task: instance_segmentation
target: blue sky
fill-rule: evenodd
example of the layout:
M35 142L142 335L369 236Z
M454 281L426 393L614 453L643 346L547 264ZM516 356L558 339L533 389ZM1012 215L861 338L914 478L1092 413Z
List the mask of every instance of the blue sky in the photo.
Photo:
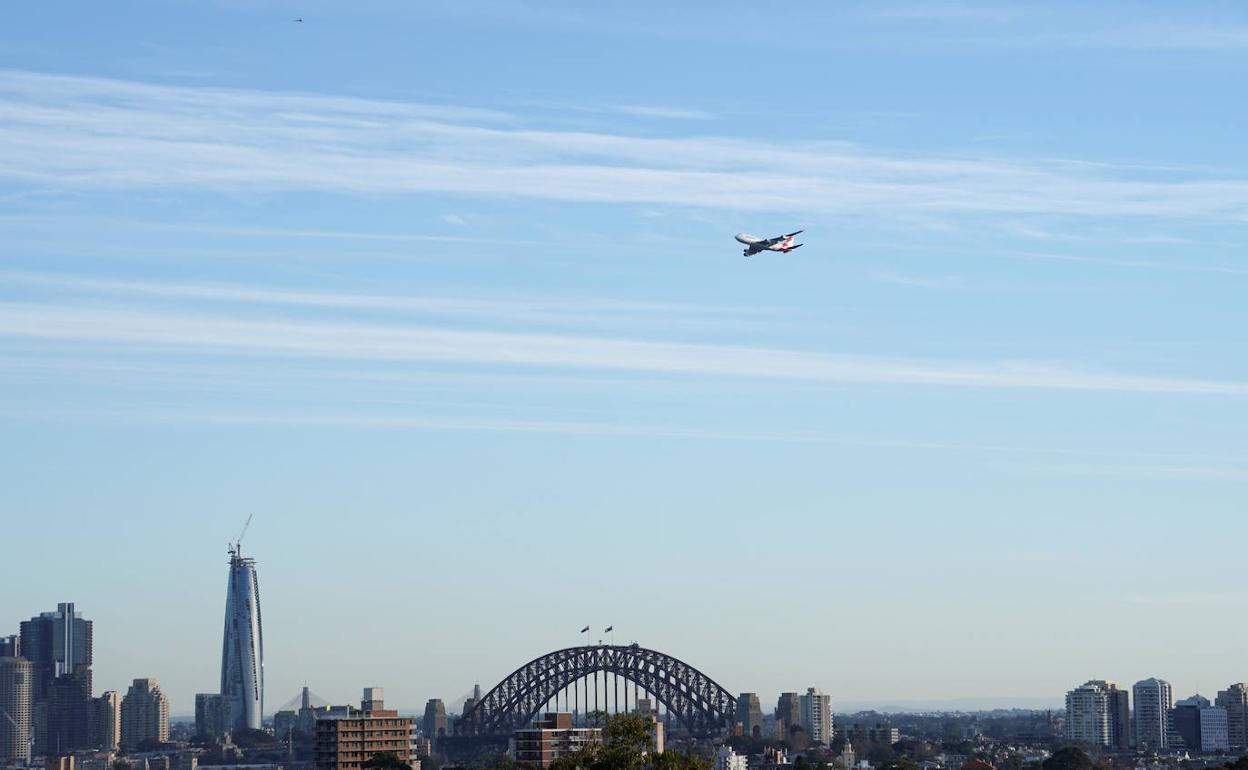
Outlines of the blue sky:
M1239 561L1248 478L1245 230L1248 190L1242 87L1248 68L1248 11L1238 4L785 3L330 3L298 2L15 4L0 31L0 470L10 573L31 576L0 598L7 625L71 599L96 621L97 683L113 689L140 675L159 678L180 714L216 682L226 542L254 512L244 549L261 563L271 707L308 685L335 702L378 684L405 707L487 685L591 623L689 660L734 691L776 692L818 685L842 703L948 700L1050 704L1083 679L1168 677L1183 695L1240 680L1245 601L1229 569ZM772 234L805 227L803 250L743 260L733 233Z

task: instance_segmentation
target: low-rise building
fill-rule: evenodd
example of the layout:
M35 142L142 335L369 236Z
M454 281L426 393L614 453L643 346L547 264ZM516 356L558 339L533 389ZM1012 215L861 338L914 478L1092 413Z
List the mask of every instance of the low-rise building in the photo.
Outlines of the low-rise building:
M738 754L727 744L722 744L717 750L714 759L714 766L715 770L748 770L748 757L744 755Z
M391 753L415 770L420 770L420 763L414 752L414 718L399 716L397 711L384 709L383 692L381 688L366 688L361 709L344 715L329 715L315 721L316 733L314 754L316 770L361 770L365 762L380 753Z
M585 748L602 742L602 732L600 728L577 728L573 726L571 713L560 712L546 714L531 727L518 730L513 734L516 762L536 765L545 768L561 757L575 753Z

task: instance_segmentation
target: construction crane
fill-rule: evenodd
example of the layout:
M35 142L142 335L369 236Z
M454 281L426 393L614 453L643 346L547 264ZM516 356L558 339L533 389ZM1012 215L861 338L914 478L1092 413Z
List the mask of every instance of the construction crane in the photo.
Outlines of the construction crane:
M33 731L28 729L27 732L27 745L28 753L26 759L28 763L34 755L34 738ZM16 722L7 710L3 710L4 717L13 725L14 732L20 734L21 730L21 726Z
M254 514L249 514L239 535L233 543L228 544L228 552L233 556L238 556L241 552L241 541L247 530Z

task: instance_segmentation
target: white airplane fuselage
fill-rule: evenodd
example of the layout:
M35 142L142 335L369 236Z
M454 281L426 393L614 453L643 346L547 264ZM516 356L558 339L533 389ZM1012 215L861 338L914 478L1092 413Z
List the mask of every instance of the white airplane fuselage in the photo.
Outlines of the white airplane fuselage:
M772 239L762 238L745 233L740 233L734 236L735 240L747 246L745 253L746 257L763 251L788 252L798 247L794 243L794 235L785 236L779 239Z

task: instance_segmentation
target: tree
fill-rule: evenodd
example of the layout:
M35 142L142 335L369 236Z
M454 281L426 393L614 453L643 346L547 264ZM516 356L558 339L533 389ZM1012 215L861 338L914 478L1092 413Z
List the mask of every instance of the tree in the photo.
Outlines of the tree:
M276 738L265 731L252 728L241 728L232 732L232 740L234 744L241 748L248 749L252 748L273 747L279 743Z
M362 764L366 770L412 770L412 767L400 759L395 752L386 751L376 753Z
M788 746L795 752L805 751L811 744L811 740L809 735L804 728L799 725L791 725L788 731Z
M918 770L918 766L914 759L909 756L902 756L897 759L884 764L882 770Z
M649 718L641 715L622 714L604 717L603 744L589 746L571 755L561 757L552 763L551 770L708 770L709 765L697 755L674 752L655 754L653 750L652 723Z
M1094 765L1091 759L1083 749L1073 746L1068 746L1057 751L1042 763L1043 770L1092 770Z

